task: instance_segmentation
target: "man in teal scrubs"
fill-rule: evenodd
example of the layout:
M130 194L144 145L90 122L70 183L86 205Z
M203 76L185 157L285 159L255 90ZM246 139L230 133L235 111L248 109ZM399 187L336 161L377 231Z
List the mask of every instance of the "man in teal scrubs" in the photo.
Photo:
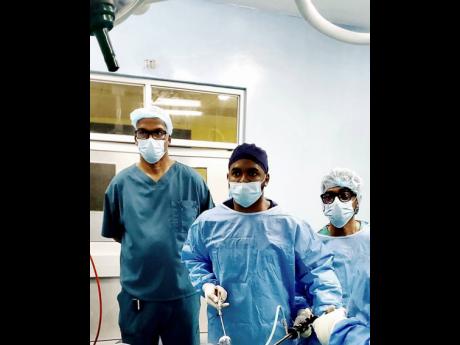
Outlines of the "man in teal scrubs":
M147 345L158 344L160 337L163 345L199 345L199 296L191 284L187 271L180 258L180 251L187 236L188 229L198 215L214 206L211 195L202 177L191 168L169 158L168 152L173 126L169 115L159 107L135 109L131 114L131 120L135 130L135 141L140 153L139 162L119 172L113 179L107 189L105 196L102 235L116 240L121 243L120 276L122 289L118 297L120 310L119 323L123 342L133 345Z

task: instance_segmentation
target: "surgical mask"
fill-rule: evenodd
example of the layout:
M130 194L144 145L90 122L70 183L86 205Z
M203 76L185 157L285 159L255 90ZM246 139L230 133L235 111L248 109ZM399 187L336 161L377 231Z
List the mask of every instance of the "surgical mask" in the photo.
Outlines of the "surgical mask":
M253 204L259 199L262 194L261 186L262 182L253 182L243 183L233 182L229 182L230 187L229 191L230 197L232 197L236 203L246 208Z
M165 142L164 140L156 140L152 138L147 139L138 140L138 148L139 152L142 156L148 163L153 164L157 162L164 156L165 152L164 148Z
M337 228L342 228L352 218L355 213L355 211L352 206L353 200L346 202L342 202L337 198L335 198L334 202L330 204L324 204L324 215L328 217L332 225L333 225Z

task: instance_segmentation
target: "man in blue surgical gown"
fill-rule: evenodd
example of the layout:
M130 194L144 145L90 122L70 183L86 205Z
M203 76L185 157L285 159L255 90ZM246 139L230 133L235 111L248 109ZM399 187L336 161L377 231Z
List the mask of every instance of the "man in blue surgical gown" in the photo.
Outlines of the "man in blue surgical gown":
M223 330L215 308L220 299L224 301L223 318L226 332L234 344L243 345L264 345L269 337L274 323L276 308L280 305L287 320L288 324L292 325L291 309L294 305L294 289L296 281L302 281L308 288L307 295L312 298L314 314L321 315L330 307L341 308L341 287L332 268L332 255L325 250L322 243L306 222L297 219L287 214L273 201L264 197L263 192L269 181L267 156L264 150L252 144L242 144L233 151L229 161L228 177L231 198L213 209L203 213L192 225L182 252L182 258L188 268L193 286L204 295L208 303L208 342L215 345L223 335ZM273 337L273 342L286 334L279 322ZM294 344L294 341L286 341L285 344Z
M102 235L121 242L120 275L122 289L118 297L120 310L119 323L123 342L132 345L157 345L160 337L163 345L199 345L199 296L191 284L187 271L180 258L180 251L186 238L189 227L199 214L213 206L211 195L203 179L191 168L171 159L167 153L173 128L169 114L157 107L135 109L131 114L131 121L135 129L135 140L140 153L139 162L119 172L110 183L105 194Z
M326 248L334 254L334 268L341 283L343 295L343 305L347 306L356 282L356 271L363 261L368 263L370 259L370 226L368 222L355 219L362 197L362 180L356 173L348 169L336 168L325 175L321 183L321 197L323 204L323 212L328 217L330 222L319 231L319 236L324 243ZM319 342L315 334L298 343L304 345L317 345ZM368 298L363 301L357 301L356 293L354 303L369 305L369 294L359 294L363 298ZM302 290L299 297L295 297L299 307L304 302ZM347 313L349 317L355 317L356 308L348 309ZM362 289L362 286L357 286L356 289ZM297 313L302 314L303 308ZM356 261L357 256L362 260ZM309 306L307 302L303 307Z

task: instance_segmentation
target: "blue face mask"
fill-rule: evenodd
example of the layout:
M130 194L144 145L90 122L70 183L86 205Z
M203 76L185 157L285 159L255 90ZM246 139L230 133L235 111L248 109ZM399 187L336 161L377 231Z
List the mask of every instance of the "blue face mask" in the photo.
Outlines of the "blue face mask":
M153 164L157 162L164 156L165 152L164 148L165 142L164 140L157 140L150 138L148 139L138 140L138 149L143 158L149 163Z
M355 212L352 205L353 200L345 202L341 201L336 197L333 203L324 205L324 215L328 217L332 225L337 228L343 228L353 216Z
M230 197L232 197L237 204L245 208L246 208L252 205L260 198L262 194L261 185L264 182L253 182L243 183L233 182L229 182L230 187L229 192Z

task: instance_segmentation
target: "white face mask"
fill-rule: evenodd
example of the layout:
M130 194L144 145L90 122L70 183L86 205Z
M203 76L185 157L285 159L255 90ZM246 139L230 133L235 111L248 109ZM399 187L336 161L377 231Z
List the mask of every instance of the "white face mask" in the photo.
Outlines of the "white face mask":
M232 197L236 203L240 205L245 208L246 208L252 205L259 199L262 194L261 186L263 182L253 182L243 183L233 182L229 182L230 187L229 191L230 197Z
M323 211L325 216L327 216L330 220L331 224L338 228L342 228L352 218L355 213L355 211L352 206L353 200L345 202L341 202L337 196L332 204L324 204L324 209Z
M156 140L152 138L147 139L138 140L138 148L139 152L146 161L151 164L158 162L162 158L165 153L164 147L165 145L165 140Z

